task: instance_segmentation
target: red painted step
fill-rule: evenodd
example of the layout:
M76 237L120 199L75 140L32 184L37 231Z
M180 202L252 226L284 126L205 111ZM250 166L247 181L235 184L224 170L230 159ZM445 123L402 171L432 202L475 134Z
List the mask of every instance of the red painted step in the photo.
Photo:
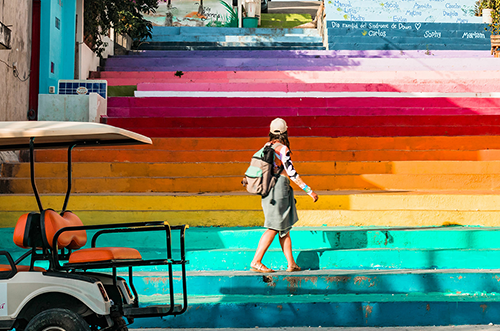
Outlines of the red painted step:
M500 125L500 115L451 115L447 116L306 116L284 117L289 127L294 129L301 128L342 127L381 127L404 126L408 127L417 126L427 127L425 126L462 127L477 126L492 127ZM262 128L266 128L273 119L273 116L262 116L258 117L197 117L193 118L181 117L146 117L108 118L107 123L118 127L137 128L208 128L245 128L249 127Z
M400 137L407 136L411 137L422 136L468 136L491 135L500 135L500 125L496 126L486 126L481 125L477 126L403 126L381 127L327 127L313 128L309 127L291 128L289 130L292 135L298 137ZM138 133L151 137L255 137L263 137L268 135L268 126L256 128L254 127L236 128L232 127L222 128L207 128L203 127L195 128L151 128L123 127Z

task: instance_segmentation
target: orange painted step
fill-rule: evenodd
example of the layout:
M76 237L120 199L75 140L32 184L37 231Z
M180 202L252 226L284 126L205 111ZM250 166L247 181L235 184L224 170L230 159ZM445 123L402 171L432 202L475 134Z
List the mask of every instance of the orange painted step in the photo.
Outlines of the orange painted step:
M417 160L454 160L461 161L496 160L500 160L500 138L495 136L435 137L384 137L380 138L360 137L326 138L307 137L303 138L291 138L291 145L294 161L394 161ZM130 146L102 148L75 148L73 154L73 160L79 162L248 162L255 151L262 147L267 140L263 138L159 138L154 140L153 146ZM66 162L66 151L60 150L41 150L36 152L36 160L43 162Z

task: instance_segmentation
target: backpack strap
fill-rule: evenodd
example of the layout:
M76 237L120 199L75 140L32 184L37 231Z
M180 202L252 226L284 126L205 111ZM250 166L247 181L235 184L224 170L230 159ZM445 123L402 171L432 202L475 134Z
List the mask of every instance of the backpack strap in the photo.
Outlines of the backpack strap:
M280 147L281 146L285 146L282 143L278 142L269 145L275 150L276 153L276 148ZM278 169L277 173L273 175L276 177L279 177L281 173L284 169L284 167L283 162L282 164Z

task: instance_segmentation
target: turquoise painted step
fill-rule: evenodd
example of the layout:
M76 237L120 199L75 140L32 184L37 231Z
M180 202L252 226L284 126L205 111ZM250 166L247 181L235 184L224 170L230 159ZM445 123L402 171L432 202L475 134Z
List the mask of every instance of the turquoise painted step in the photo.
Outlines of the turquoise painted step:
M489 32L485 31L486 24L470 23L419 23L379 22L360 22L328 21L326 25L328 32L328 49L333 50L380 50L384 49L391 50L422 50L426 49L435 50L485 50L490 48Z
M422 269L470 268L474 269L491 268L500 268L500 232L498 228L478 228L456 227L432 228L425 230L417 228L409 229L379 229L333 228L321 227L319 228L295 228L292 233L294 252L299 265L308 269L397 269L401 268ZM243 228L189 228L186 234L187 258L190 262L187 270L248 270L263 229ZM141 236L107 235L100 238L97 242L98 246L121 246L138 248L144 258L158 258L165 257L164 238L160 233ZM276 239L263 261L270 267L277 269L286 269L286 262ZM16 258L25 251L15 246L12 240L12 229L0 229L0 248L9 251ZM179 252L176 248L173 252L178 259ZM174 240L174 248L178 247L178 242Z
M449 44L431 43L414 43L408 44L399 43L395 40L390 43L381 42L379 43L364 43L359 41L354 41L349 44L342 42L330 42L336 39L329 39L328 50L400 50L431 50L429 51L438 50L468 50L475 51L488 50L491 48L490 43L478 44L461 44L453 43Z
M224 45L220 44L204 45L169 45L169 43L144 43L140 45L140 50L169 50L173 51L186 50L191 51L214 50L222 50L220 49L229 50L325 50L325 47L319 45L311 44L313 45L305 44L277 44L265 46L259 45L237 46Z
M294 255L297 262L303 269L320 270L344 269L373 270L420 269L500 269L500 249L488 249L478 250L472 249L450 250L372 249L352 249L350 250L309 250L295 251ZM255 253L255 249L241 249L235 250L221 249L217 250L191 251L186 253L186 259L190 262L185 268L190 271L201 271L224 270L231 271L238 270L243 271L248 269ZM281 250L275 249L269 249L262 262L274 270L286 270L287 262ZM166 258L165 251L139 250L144 259L151 259ZM138 270L147 270L153 273L160 272L165 272L166 268L162 266L151 268L143 268ZM16 258L25 252L19 249L9 251ZM178 258L178 252L174 252L174 258ZM41 268L46 266L40 263Z
M291 273L285 272L278 272L265 275L249 271L188 272L187 285L190 296L206 296L223 295L229 298L233 296L242 295L312 295L316 294L329 295L368 294L409 294L430 293L454 296L459 300L466 298L488 295L496 300L500 297L500 269L483 271L471 270L407 270L385 271L333 270L304 271ZM149 296L168 293L168 278L166 273L153 273L141 272L136 274L134 285L140 294ZM175 290L181 286L178 272L174 277Z
M152 38L151 42L187 43L200 42L221 43L225 43L229 44L234 43L242 43L246 44L261 43L267 44L272 43L295 43L304 42L309 43L322 42L321 36L309 36L294 34L293 35L283 36L266 35L246 36L220 35L157 35Z
M152 30L152 36L167 35L233 35L237 36L248 35L272 35L276 36L288 34L298 34L315 36L313 35L319 35L318 30L314 29L288 28L284 29L268 28L239 28L217 27L213 27L209 28L205 27L166 27L154 26Z
M374 228L338 227L295 227L291 233L294 251L309 250L319 250L374 249L500 249L500 228L470 227L444 227L416 228L379 227ZM186 231L186 247L188 251L225 249L229 250L244 249L254 249L265 229L261 228L213 228L191 227ZM152 232L141 234L139 241L137 236L120 234L103 236L97 241L98 245L118 246L122 245L144 249L164 246L164 234ZM0 249L17 249L12 240L13 228L0 228ZM277 238L271 245L271 249L281 249ZM173 248L180 248L174 232ZM93 235L94 231L88 231L89 238Z
M163 318L136 319L130 328L237 328L309 326L314 327L368 327L412 326L494 324L500 324L500 304L498 297L489 295L468 297L437 294L358 295L328 295L319 294L310 296L290 295L274 295L270 296L242 295L229 298L225 296L217 296L189 297L189 308L186 313L175 317L170 316ZM150 298L145 304L154 304L167 302L167 297L159 295Z

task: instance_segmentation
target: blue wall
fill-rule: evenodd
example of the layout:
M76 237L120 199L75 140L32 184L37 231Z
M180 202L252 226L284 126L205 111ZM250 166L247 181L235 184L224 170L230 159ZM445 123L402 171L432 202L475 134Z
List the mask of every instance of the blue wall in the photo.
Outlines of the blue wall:
M57 91L57 83L59 79L74 79L75 55L75 40L76 28L75 24L76 18L76 0L42 0L41 5L40 56L40 94L49 94L49 86L55 86Z
M361 50L378 49L394 49L407 50L411 49L430 50L488 50L490 47L489 32L484 30L486 25L482 23L482 17L474 16L474 0L405 0L395 1L373 0L327 0L325 5L329 43L329 49L357 49Z

